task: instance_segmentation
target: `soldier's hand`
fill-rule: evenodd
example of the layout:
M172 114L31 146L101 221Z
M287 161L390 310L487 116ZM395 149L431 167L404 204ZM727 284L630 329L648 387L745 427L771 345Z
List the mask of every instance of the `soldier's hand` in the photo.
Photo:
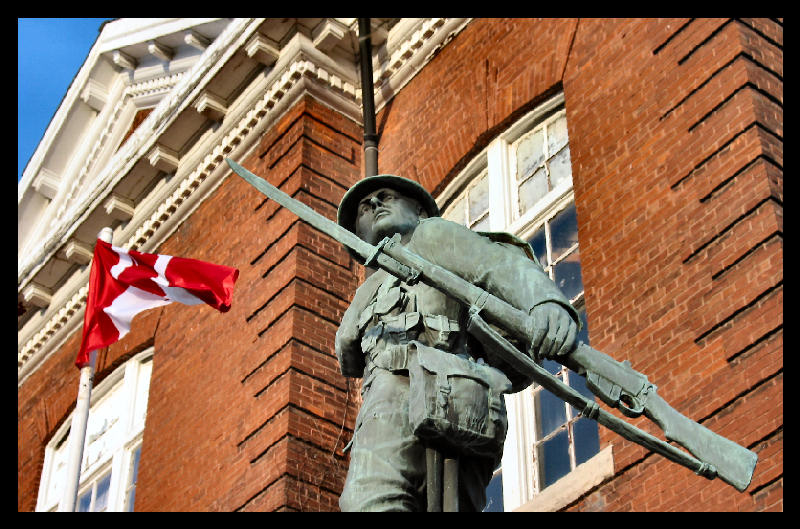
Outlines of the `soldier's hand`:
M533 336L531 344L531 351L538 352L538 356L551 359L556 359L560 356L568 354L573 348L577 334L578 326L566 309L557 303L549 302L535 306L530 313L533 320Z

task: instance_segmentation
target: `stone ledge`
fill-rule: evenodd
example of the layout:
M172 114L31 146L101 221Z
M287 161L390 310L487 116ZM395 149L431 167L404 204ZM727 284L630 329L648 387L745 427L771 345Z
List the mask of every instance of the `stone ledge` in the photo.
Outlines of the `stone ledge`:
M576 500L582 495L613 475L614 469L612 450L613 445L609 445L592 458L578 466L572 471L552 485L546 488L532 499L518 507L514 512L554 512Z

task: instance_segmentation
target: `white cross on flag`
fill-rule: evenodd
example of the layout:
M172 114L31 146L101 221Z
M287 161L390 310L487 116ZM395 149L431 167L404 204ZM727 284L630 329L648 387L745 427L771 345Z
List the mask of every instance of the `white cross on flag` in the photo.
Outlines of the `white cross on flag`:
M82 343L75 364L79 369L89 364L91 351L107 346L121 339L129 332L132 319L138 312L168 304L174 301L189 305L205 303L222 312L227 312L231 305L234 285L239 273L237 269L192 259L124 250L98 239L95 248L90 276L83 332Z

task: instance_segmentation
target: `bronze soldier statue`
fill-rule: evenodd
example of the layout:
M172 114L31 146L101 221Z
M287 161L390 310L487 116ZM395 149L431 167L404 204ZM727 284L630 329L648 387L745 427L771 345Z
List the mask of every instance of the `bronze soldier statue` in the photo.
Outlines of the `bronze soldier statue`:
M480 511L485 505L485 489L500 460L507 421L502 395L512 391L513 385L481 344L466 332L467 311L462 303L423 283L409 285L385 271L367 268L367 278L357 290L336 335L336 352L343 375L362 378L362 403L352 441L350 468L340 502L342 511L424 511L429 507L426 474L431 454L426 448L436 445L458 461L457 505L460 511ZM402 244L421 257L456 274L530 314L536 323L533 341L524 348L547 357L558 357L572 350L579 324L577 313L538 264L525 243L506 234L502 238L474 232L461 225L439 217L439 209L430 194L416 182L394 175L378 175L361 180L344 195L337 214L339 224L373 246L386 237L400 234ZM465 424L466 433L426 431L410 423L410 415L422 405L422 396L414 394L415 378L423 372L412 367L423 359L455 374L467 368L472 375L451 390L460 397L441 404L449 408L453 422ZM470 443L470 432L482 426L490 428L494 438L480 446ZM487 409L484 390L495 392L496 409ZM464 443L452 438L460 435L468 438ZM449 443L436 438L447 435Z
M345 245L354 257L366 267L366 280L357 290L337 332L335 348L343 375L362 378L362 402L351 443L351 463L339 506L345 511L480 511L485 504L485 487L501 458L508 423L502 395L520 390L535 382L608 429L709 479L719 478L741 492L750 485L758 455L679 413L658 395L656 386L643 374L576 339L579 324L576 312L542 269L526 243L509 234L476 232L440 218L435 200L417 183L399 176L379 175L363 179L346 192L338 210L338 225L227 158L230 167L253 186L313 226ZM686 448L689 453L624 421L549 374L538 362L550 357L582 376L595 396L630 419L644 415L664 431L665 438Z

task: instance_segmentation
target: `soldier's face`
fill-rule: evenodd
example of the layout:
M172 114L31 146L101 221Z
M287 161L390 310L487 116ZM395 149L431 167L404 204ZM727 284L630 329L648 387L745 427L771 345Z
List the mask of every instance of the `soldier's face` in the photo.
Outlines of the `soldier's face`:
M385 237L390 237L396 233L400 233L405 243L424 214L418 202L390 188L381 188L365 196L359 203L355 226L357 235L363 240L374 245Z

